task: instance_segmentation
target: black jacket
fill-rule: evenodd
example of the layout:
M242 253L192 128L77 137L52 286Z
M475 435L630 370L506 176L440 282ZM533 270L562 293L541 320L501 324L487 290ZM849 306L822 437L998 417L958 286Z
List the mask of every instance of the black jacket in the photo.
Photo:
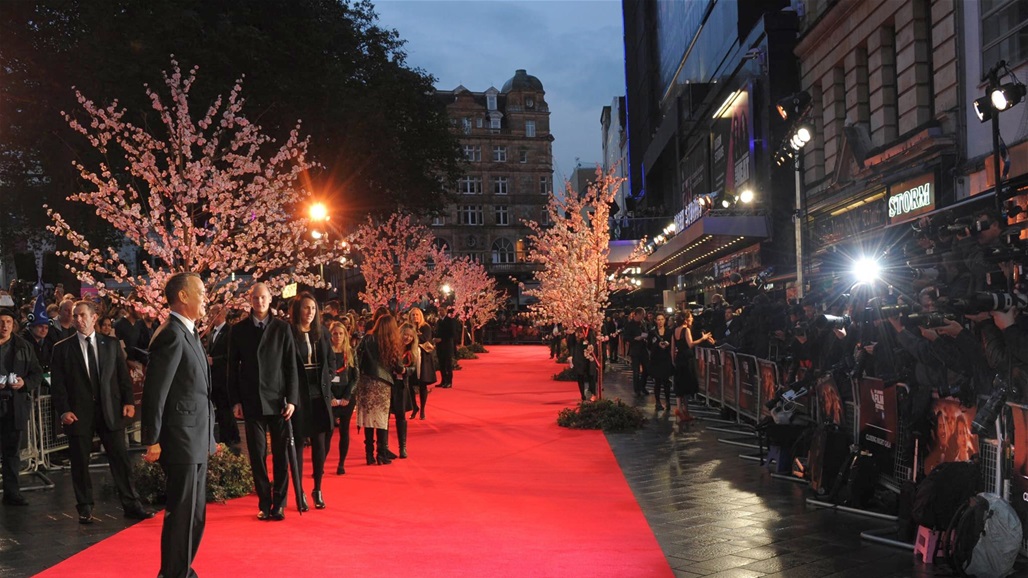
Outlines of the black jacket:
M283 320L269 317L262 335L251 318L245 319L234 325L230 331L227 374L230 400L233 405L241 403L245 419L257 419L262 416L281 414L284 398L294 406L299 404L299 376L296 350L291 326Z
M161 464L193 464L206 463L207 457L215 452L213 406L210 400L210 375L205 353L201 345L187 330L184 324L174 315L170 316L155 332L149 346L151 357L147 368L142 403L141 440L143 445L161 444Z
M25 386L17 390L13 390L8 387L0 390L0 395L11 398L15 429L22 430L26 428L32 407L31 395L35 394L39 389L43 374L31 344L13 333L11 337L12 359L4 361L7 373L14 373L25 381Z
M100 388L100 403L103 416L95 416L92 386L77 334L63 340L55 346L51 366L51 389L54 406L58 416L72 411L79 420L63 427L67 435L92 435L101 424L105 430L115 431L125 428L125 420L122 414L124 405L134 405L132 383L125 355L118 340L95 332Z

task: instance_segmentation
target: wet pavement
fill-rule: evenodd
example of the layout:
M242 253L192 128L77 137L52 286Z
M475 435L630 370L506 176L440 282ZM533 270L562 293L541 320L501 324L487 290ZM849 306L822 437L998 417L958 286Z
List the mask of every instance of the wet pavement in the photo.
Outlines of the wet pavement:
M756 461L743 460L739 454L757 454L755 450L719 442L721 438L756 443L755 438L707 430L710 426L725 427L708 421L695 422L679 431L671 412L655 412L653 396L636 401L631 389L631 375L627 367L616 363L605 374L605 398L618 397L643 409L650 420L645 428L630 434L607 434L607 438L625 476L671 566L678 578L701 576L710 578L787 577L875 578L921 576L955 576L944 559L931 566L914 560L912 551L871 543L860 538L861 531L895 529L895 523L806 505L807 497L815 497L806 485L774 477ZM1028 565L1023 557L1018 561L1017 572L1026 576Z

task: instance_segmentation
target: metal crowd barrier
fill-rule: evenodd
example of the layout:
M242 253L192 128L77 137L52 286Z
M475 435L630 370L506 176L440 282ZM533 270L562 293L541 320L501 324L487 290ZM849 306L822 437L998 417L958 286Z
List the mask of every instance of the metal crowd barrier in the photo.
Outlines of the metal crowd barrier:
M770 413L764 405L781 382L780 370L772 361L756 359L757 374L748 371L750 380L742 388L740 358L745 357L732 352L708 348L696 348L701 397L706 407L734 413L734 420L705 420L726 424L730 427L708 427L713 431L742 434L747 432L729 428L755 424ZM891 471L881 473L880 484L887 489L898 494L901 483L923 478L927 450L923 448L909 452L911 431L909 425L898 413L898 403L893 403L889 411L895 412L895 442L892 448L893 460ZM984 491L996 494L1011 502L1012 471L1004 471L1007 460L1003 457L1012 444L1001 435L1004 430L997 421L997 439L979 438L978 455ZM857 382L853 388L853 399L842 403L840 428L847 433L851 444L861 445L862 418L861 413L861 384ZM823 406L821 397L815 389L807 395L808 403L798 405L801 410L805 404L809 414L819 422L825 421L829 412ZM808 505L832 508L887 520L896 520L895 516L808 499ZM860 537L894 546L914 548L912 544L882 538L879 531L864 532ZM898 401L900 390L908 387L903 384L895 384L893 393ZM1028 526L1021 553L1028 556ZM763 460L763 456L740 455L744 459ZM723 442L746 445L737 441L718 439Z
M40 425L36 410L40 396L33 396L32 411L30 411L29 420L22 441L22 446L19 455L22 467L18 475L29 475L36 479L38 483L30 484L20 484L20 490L25 491L34 491L54 488L55 484L44 472L46 468L40 446Z

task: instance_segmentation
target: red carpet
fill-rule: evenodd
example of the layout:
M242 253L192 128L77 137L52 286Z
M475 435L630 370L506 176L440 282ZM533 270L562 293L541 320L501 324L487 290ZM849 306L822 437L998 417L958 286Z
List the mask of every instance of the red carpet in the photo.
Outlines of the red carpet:
M576 402L577 385L550 379L559 367L548 359L545 346L494 346L477 360L463 361L453 389L431 392L425 421L411 421L408 445L411 458L385 466L365 466L362 441L353 438L344 476L334 476L336 460L331 457L323 489L328 508L300 516L293 508L283 522L257 522L255 495L208 507L207 529L194 567L201 576L387 576L648 577L673 575L601 432L560 429L554 422L559 409ZM142 522L86 550L41 574L56 577L156 576L159 565L160 514L154 519Z

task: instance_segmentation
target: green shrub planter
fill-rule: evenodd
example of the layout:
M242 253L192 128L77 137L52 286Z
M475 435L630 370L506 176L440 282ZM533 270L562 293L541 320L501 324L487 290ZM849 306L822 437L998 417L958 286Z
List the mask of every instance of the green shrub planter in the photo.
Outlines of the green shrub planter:
M468 349L472 352L477 354L481 354L488 353L488 351L482 343L472 343L468 345Z
M612 433L634 431L644 426L646 421L643 412L638 408L626 404L619 399L611 400L604 399L593 402L583 401L575 408L565 408L558 414L557 425L573 429L598 429Z
M457 346L455 358L458 360L473 359L477 359L478 357L472 349L466 346Z
M566 381L577 382L577 378L575 374L573 369L569 367L565 367L563 370L558 373L553 375L553 379L557 381Z
M206 502L223 502L230 499L249 495L253 490L253 479L249 462L246 457L232 453L224 444L219 444L219 451L209 458L206 485ZM132 479L136 489L143 501L152 504L164 503L166 499L166 478L160 465L140 460L133 468Z

